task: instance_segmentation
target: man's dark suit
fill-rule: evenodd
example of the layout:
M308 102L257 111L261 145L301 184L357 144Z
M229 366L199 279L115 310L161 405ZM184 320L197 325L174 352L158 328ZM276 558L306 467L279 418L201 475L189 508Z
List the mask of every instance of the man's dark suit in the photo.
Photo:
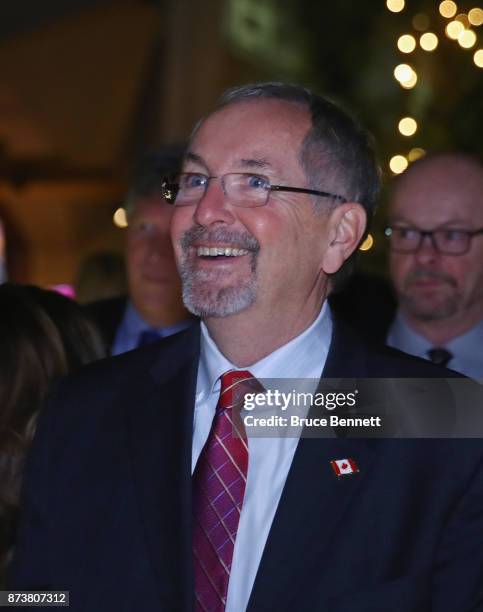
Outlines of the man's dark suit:
M72 612L189 611L193 604L193 580L191 564L191 455L193 411L199 353L199 332L197 326L152 346L90 366L61 386L42 417L27 474L26 498L11 585L16 587L69 589ZM248 606L252 612L284 611L311 612L472 612L483 611L483 453L481 440L400 440L328 438L300 440L267 542ZM375 353L336 325L324 377L436 376L440 372L433 366L384 348ZM337 479L330 465L331 460L353 457L361 472Z

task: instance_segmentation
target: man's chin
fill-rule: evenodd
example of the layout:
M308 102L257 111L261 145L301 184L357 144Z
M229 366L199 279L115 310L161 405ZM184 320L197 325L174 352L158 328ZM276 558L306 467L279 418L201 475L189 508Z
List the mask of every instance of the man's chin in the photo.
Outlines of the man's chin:
M255 302L256 296L255 287L250 286L234 288L230 287L214 290L185 286L183 290L183 301L186 308L193 314L201 318L218 318L225 317L237 314L248 308Z
M452 299L442 300L416 300L413 298L406 298L401 300L402 307L403 311L407 312L412 318L423 321L434 321L444 319L452 316L458 311L458 301Z

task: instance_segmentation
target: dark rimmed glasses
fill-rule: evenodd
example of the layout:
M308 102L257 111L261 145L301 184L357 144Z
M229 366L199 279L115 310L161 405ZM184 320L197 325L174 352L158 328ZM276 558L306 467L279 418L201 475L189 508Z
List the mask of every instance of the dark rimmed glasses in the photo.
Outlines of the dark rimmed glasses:
M338 200L343 203L348 201L342 196L323 191L303 188L271 184L268 178L262 175L247 173L228 173L221 176L209 176L199 173L180 173L172 183L167 178L162 181L162 195L168 202L177 206L184 206L196 204L202 199L208 187L209 181L213 179L220 179L224 194L234 206L250 208L267 205L271 191L281 191L306 194Z
M430 238L433 248L438 252L442 254L455 255L463 255L470 249L472 238L477 235L483 234L483 228L475 230L463 229L452 229L452 228L432 230L423 230L414 227L400 226L391 226L385 228L384 233L388 237L391 250L400 253L413 253L418 251L423 241L426 236Z

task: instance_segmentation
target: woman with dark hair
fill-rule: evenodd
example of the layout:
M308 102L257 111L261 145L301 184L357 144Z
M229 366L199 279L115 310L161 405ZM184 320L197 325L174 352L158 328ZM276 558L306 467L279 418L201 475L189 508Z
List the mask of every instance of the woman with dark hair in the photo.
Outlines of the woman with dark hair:
M34 436L37 414L52 382L82 365L105 356L105 350L97 331L80 307L74 302L59 294L32 286L7 284L0 285L0 588L5 582L5 572L13 551L21 479L26 453Z

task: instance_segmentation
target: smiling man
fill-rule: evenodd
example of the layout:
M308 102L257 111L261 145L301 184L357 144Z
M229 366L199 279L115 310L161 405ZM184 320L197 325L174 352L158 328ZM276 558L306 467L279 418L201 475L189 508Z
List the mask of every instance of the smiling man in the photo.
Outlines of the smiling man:
M389 331L388 344L412 354L429 359L478 379L483 379L483 240L483 166L477 159L461 154L437 154L420 159L396 180L390 203L390 226L387 230L390 242L390 272L399 300L399 312Z
M69 589L71 610L95 612L159 611L264 612L268 610L342 612L470 612L481 608L483 576L483 448L480 440L350 439L334 429L321 438L279 436L249 437L240 425L234 397L242 387L258 394L271 379L305 381L305 391L314 392L325 379L441 376L441 368L390 349L371 350L332 316L326 299L336 275L344 271L366 230L366 218L372 214L378 187L378 171L365 133L340 108L303 88L269 82L231 90L223 96L214 112L197 124L177 181L164 183L164 196L174 204L171 230L187 308L201 318L201 324L153 345L97 364L61 385L41 418L27 475L12 587ZM389 406L401 400L392 393L382 399ZM445 398L437 408L445 415Z

